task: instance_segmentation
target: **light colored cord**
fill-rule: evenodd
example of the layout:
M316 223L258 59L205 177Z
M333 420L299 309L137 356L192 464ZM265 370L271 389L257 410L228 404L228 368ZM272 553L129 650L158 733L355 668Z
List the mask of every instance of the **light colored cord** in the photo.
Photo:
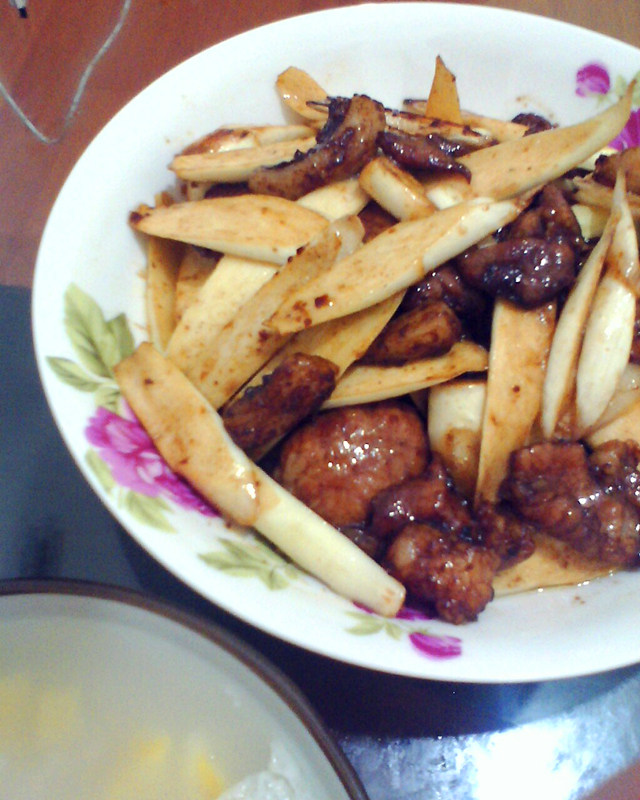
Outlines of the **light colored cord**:
M123 0L116 24L99 49L88 64L82 74L68 110L64 118L60 132L55 136L48 136L39 129L24 112L0 80L0 93L21 121L36 138L45 144L54 144L60 141L70 124L82 99L88 81L95 67L101 58L107 51L119 33L126 19L133 0Z

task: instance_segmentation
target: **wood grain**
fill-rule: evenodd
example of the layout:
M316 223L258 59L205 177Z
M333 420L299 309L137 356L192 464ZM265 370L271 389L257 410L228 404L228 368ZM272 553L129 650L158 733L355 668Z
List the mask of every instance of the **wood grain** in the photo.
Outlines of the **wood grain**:
M31 118L48 137L63 137L52 145L41 142L21 122L7 103L0 99L0 284L31 286L37 248L49 210L67 174L87 144L118 109L148 83L173 66L206 47L252 27L289 16L349 4L335 0L246 0L241 4L226 0L134 0L116 41L97 64L87 84L83 98L67 129L63 130L64 118L85 65L117 20L122 0L103 0L99 3L80 4L75 0L30 0L27 19L20 18L6 0L0 0L0 78ZM560 19L605 33L640 47L640 19L636 0L619 0L615 4L592 0L570 3L559 0L493 0L475 4L510 8Z

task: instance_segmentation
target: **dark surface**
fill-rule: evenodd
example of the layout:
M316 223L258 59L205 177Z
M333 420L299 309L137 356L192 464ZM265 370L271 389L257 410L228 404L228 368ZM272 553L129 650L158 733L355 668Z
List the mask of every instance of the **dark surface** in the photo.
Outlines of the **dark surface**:
M0 288L0 510L0 578L65 578L87 580L134 589L200 615L235 633L282 669L303 691L334 734L362 778L372 800L431 800L442 797L464 800L507 797L565 800L585 797L588 791L640 755L640 666L575 680L499 686L422 681L379 674L335 662L281 642L239 621L198 596L153 561L115 521L85 481L62 442L43 395L34 361L30 324L30 293L25 289Z

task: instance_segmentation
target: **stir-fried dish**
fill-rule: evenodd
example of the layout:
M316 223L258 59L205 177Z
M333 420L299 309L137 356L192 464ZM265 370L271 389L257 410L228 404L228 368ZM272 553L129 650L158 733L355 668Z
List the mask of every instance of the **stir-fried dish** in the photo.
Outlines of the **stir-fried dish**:
M392 110L368 95L330 96L311 76L293 67L277 77L276 88L295 123L219 128L174 156L177 191L132 211L129 222L148 246L147 294L148 340L116 369L121 391L169 464L234 524L251 527L333 590L382 614L394 615L408 598L455 625L476 619L496 594L579 582L638 566L640 559L640 272L636 226L640 213L640 149L615 152L608 146L629 119L631 94L587 121L562 128L533 113L504 122L463 110L454 77L439 58L429 96Z

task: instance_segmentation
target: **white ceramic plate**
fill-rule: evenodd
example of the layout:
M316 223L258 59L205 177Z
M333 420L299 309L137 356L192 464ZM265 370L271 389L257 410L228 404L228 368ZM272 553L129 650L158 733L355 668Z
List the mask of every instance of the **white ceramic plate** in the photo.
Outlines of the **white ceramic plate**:
M212 786L224 791L270 768L289 782L301 800L367 800L360 781L304 697L288 679L247 646L214 625L133 593L84 582L0 582L0 696L3 718L0 746L3 782L2 797L11 800L67 796L100 798L201 797L213 797Z
M458 628L411 615L390 622L368 615L279 560L269 549L235 535L214 518L202 515L164 471L132 421L121 418L108 368L130 345L128 331L137 341L143 336L143 252L126 224L129 211L172 183L167 166L173 154L196 137L225 123L276 123L284 118L273 84L278 73L292 64L310 72L330 93L365 92L393 107L407 97L425 96L431 81L435 56L440 54L455 75L462 105L506 120L522 110L538 111L565 125L593 115L640 69L640 51L603 36L535 16L487 8L435 3L386 3L315 13L263 27L222 43L188 60L152 84L116 115L81 157L57 200L44 234L37 265L33 302L34 337L45 393L68 446L91 485L126 529L155 559L203 596L267 632L332 658L402 675L463 681L523 681L579 675L640 661L639 575L625 574L587 586L513 597L493 602L476 623Z

